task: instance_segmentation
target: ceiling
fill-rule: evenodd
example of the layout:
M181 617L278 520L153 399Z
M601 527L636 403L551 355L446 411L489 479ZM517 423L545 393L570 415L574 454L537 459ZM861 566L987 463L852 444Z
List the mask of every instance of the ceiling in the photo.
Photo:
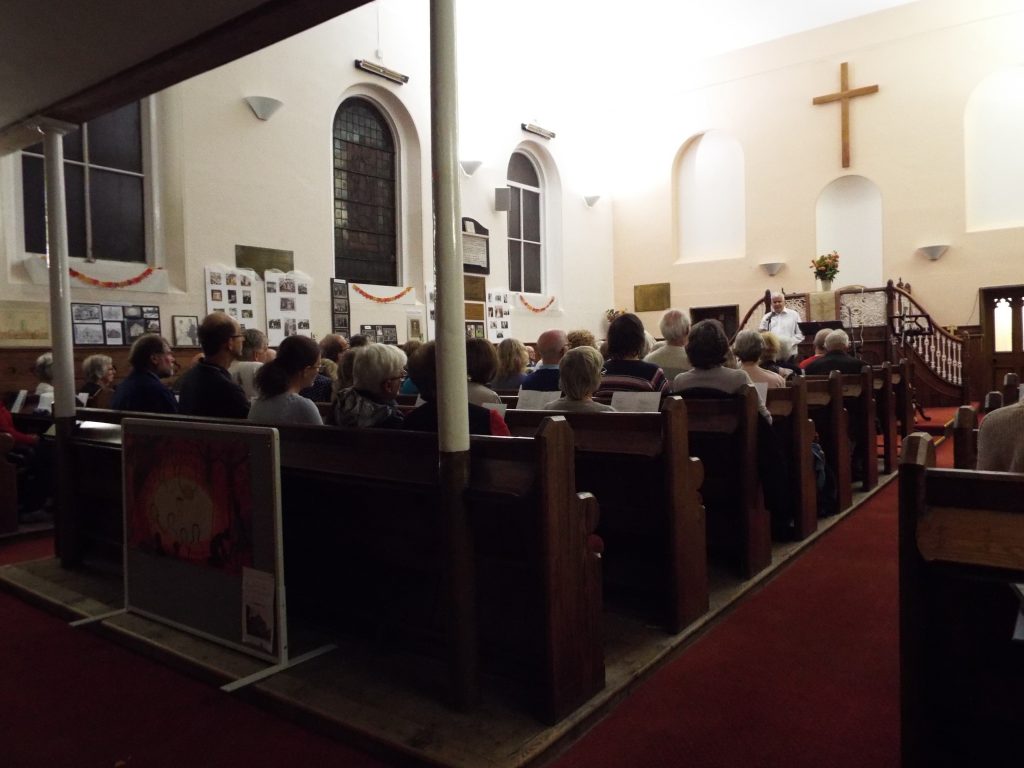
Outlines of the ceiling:
M176 2L161 0L0 0L0 155L39 141L33 118L38 115L77 124L257 50L369 2L365 0L212 0ZM562 46L579 41L581 28L603 47L603 35L662 46L658 36L671 31L676 46L682 33L691 35L687 44L696 54L709 55L901 4L908 0L777 0L719 0L713 4L702 0L634 0L630 13L623 15L618 0L522 0L513 8L486 0L459 0L459 17L487 10L500 16L486 21L482 27L505 39L516 39L507 26L519 19L536 29L537 18L545 18L545 30L557 36ZM428 0L393 0L397 4Z
M25 122L38 115L77 124L264 47L364 4L367 0L204 0L200 2L169 2L162 0L51 0L0 0L0 153L39 141L37 132Z

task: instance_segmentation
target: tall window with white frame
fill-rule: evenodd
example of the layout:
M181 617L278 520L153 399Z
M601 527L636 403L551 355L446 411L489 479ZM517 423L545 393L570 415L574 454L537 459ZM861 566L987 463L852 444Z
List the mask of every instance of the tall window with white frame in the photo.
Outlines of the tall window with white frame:
M63 137L64 167L69 256L126 262L147 262L140 103L136 102L84 124L82 128ZM22 151L22 174L25 250L30 253L47 254L47 237L43 148L42 142Z
M510 290L531 293L541 293L543 289L543 254L541 209L542 195L539 173L531 158L524 153L517 151L512 154L508 166L507 176L511 197L508 219L509 284Z
M397 251L397 156L392 129L379 109L366 98L352 97L344 101L336 112L333 129L335 260L335 277L355 282L383 285L397 285L399 278Z

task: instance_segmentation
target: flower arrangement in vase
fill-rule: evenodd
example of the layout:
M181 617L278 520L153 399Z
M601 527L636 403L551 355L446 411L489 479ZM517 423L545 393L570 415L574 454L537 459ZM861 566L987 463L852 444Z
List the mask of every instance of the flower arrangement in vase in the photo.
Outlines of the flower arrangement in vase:
M823 291L831 290L831 283L837 275L839 271L839 255L837 251L833 250L832 252L821 255L815 259L811 260L811 266L815 277L819 282Z

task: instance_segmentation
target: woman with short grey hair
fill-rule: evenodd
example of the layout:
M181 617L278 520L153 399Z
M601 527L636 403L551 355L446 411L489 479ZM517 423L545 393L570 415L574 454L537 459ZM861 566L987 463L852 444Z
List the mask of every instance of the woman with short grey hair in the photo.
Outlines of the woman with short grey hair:
M762 368L759 363L765 348L765 340L761 333L753 330L744 330L737 335L734 341L733 350L740 363L740 369L746 372L753 383L764 383L770 388L780 388L785 387L785 382L781 375Z
M39 395L47 393L52 393L54 390L52 383L53 371L53 357L52 352L46 352L37 358L32 370L40 382L35 389L35 394Z
M600 354L594 347L582 346L568 350L559 363L559 381L564 396L544 405L544 410L583 412L613 412L615 408L593 400L593 394L601 385L604 362Z
M99 392L112 390L112 384L117 371L110 356L97 354L86 357L82 364L82 371L85 380L78 393L87 394L89 399L93 399Z
M352 353L352 386L338 391L333 398L332 409L337 426L348 427L398 427L402 425L403 417L395 400L405 376L407 358L404 352L395 346L384 344L370 344L345 353Z

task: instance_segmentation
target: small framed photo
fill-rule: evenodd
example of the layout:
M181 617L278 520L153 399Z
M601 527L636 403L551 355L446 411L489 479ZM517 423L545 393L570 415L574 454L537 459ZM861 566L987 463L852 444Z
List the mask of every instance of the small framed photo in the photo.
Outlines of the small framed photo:
M102 323L74 323L73 330L74 343L77 345L104 345L105 341L104 330Z
M307 320L298 320L298 330L309 330L310 326L310 322Z
M242 291L242 303L248 305L252 304L252 291Z
M274 330L280 330L282 326L281 320L279 317L274 319L268 319L268 328Z
M146 328L146 333L161 333L160 321L158 320L148 319L145 320Z
M116 346L125 344L124 331L122 322L114 321L104 321L104 328L105 344Z
M222 285L222 277L221 273L217 272L209 272L209 285Z
M175 347L193 347L198 346L198 326L199 322L197 316L172 316L173 338L173 342Z
M125 320L126 336L126 342L130 343L139 337L145 334L146 330L145 320L138 318L134 318Z
M228 303L234 304L237 303L237 291L233 289L229 289L227 292L228 297L227 299Z
M276 282L268 281L267 280L265 288L266 293L277 293L278 291Z
M132 305L134 306L127 306L123 307L123 316L125 319L134 318L142 318L142 306Z
M143 315L142 316L147 319L159 319L160 315L159 307L155 306L142 306Z
M104 321L119 321L123 320L123 307L119 305L102 305L102 316Z
M97 304L90 304L72 303L72 323L99 323L102 319L101 305Z
M249 309L243 309L241 312L241 317L244 319L253 319L254 317L253 310Z
M280 311L295 311L296 304L295 303L295 299L291 297L281 297L280 302Z
M240 274L240 285L244 287L251 286L252 282L250 276L246 274Z
M282 278L279 282L279 289L281 293L296 293L296 287L295 280L291 278Z
M237 285L237 277L236 273L228 272L226 276L225 284L230 286Z
M308 284L304 283L297 283L297 293L300 295L308 295Z
M211 301L218 302L223 302L223 291L220 289L211 289Z

